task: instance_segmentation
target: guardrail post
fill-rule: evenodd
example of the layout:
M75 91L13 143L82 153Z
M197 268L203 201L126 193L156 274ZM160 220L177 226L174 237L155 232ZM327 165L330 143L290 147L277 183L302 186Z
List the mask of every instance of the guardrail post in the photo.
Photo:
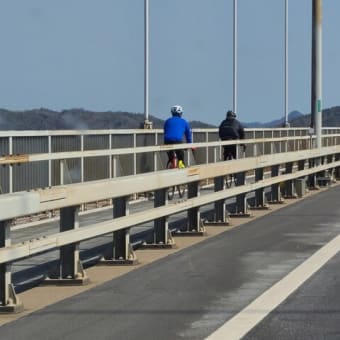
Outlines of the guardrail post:
M200 217L200 212L199 207L196 207L188 209L187 216L187 228L184 230L180 230L174 233L178 236L195 236L193 235L201 236L205 234L205 228L203 224L203 222ZM199 182L197 181L188 184L188 199L190 199L199 196Z
M172 248L175 244L174 240L171 233L168 228L168 220L167 216L163 216L154 220L154 224L153 243L146 243L142 244L141 248L147 249L154 248ZM154 204L154 208L160 207L166 205L167 201L167 189L160 189L155 191Z
M45 279L43 283L44 285L48 284L69 285L84 285L89 283L89 279L86 274L82 266L79 255L79 242L70 244L60 247L60 252L59 269L57 273L55 272ZM60 209L60 232L65 232L79 228L79 206L71 206Z
M309 175L308 180L308 186L310 190L318 190L319 188L317 182L317 178L316 173L312 173L314 174ZM309 168L312 168L316 166L316 159L314 158L310 159L309 160Z
M293 180L286 180L284 184L284 198L297 198L294 188ZM291 174L293 171L293 163L291 162L285 164L285 173L287 174Z
M228 223L227 218L226 208L225 199L215 202L215 222L217 222ZM214 190L215 192L223 190L225 187L225 183L224 176L221 176L214 178Z
M214 221L210 221L205 224L206 225L212 225L214 226L219 225L224 226L229 225L228 217L226 207L225 199L221 199L223 200L216 201L214 204ZM220 191L225 189L225 181L224 176L214 177L214 190L215 192Z
M294 192L296 196L300 198L304 196L306 192L306 177L302 177L304 178L298 178L294 179L293 184L294 182ZM305 160L300 160L296 163L298 163L298 171L303 171L305 168Z
M247 194L243 193L236 196L236 216L234 213L234 217L237 216L242 217L240 216L246 217L250 216L249 215L247 210L248 206L246 195ZM241 186L245 184L246 174L245 172L241 172L236 174L236 186Z
M17 313L23 311L23 305L20 301L15 292L14 287L11 281L11 263L2 263L0 266L0 313ZM4 248L10 246L11 242L10 235L10 221L0 221L0 248Z
M110 252L106 252L100 262L100 264L119 265L131 265L137 263L137 259L130 242L130 228L123 229L113 232L113 245L109 251ZM114 218L126 216L129 214L128 207L128 197L121 197L113 199L113 214Z
M188 210L187 221L187 232L192 233L199 235L203 235L205 233L205 229L202 221L200 217L200 209L199 207L195 207ZM199 182L193 182L188 184L188 199L193 198L199 196Z
M283 203L283 200L281 194L280 188L280 184L278 183L271 185L271 200L267 203L275 204L280 203L278 204ZM280 165L273 165L271 168L271 177L275 177L279 176L280 169Z
M330 177L330 179L331 183L335 183L336 182L335 171L336 173L336 168L330 168L332 169L328 169L328 174ZM336 158L336 155L332 154L334 155L328 155L327 158L327 163L330 164L334 162L335 162Z
M340 178L340 167L336 167L335 170L334 174L336 179L339 180ZM335 161L339 161L340 159L340 154L336 154L335 157Z
M251 207L251 209L268 209L268 207L265 202L266 199L265 196L264 188L260 188L255 190L255 202L254 206ZM255 182L257 182L263 180L264 174L264 169L262 168L259 168L255 169Z
M228 216L232 217L249 217L250 215L248 212L248 204L245 192L236 196L236 202L235 211ZM241 173L236 173L234 176L236 177L236 181L235 185L238 186L242 186L245 184L246 176L246 172L239 172Z

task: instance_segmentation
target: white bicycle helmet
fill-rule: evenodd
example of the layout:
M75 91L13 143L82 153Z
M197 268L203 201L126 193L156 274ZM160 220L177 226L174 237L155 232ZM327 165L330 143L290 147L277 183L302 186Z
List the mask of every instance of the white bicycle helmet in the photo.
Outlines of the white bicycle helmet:
M181 106L177 105L171 107L171 112L173 116L182 116L183 112L183 108Z

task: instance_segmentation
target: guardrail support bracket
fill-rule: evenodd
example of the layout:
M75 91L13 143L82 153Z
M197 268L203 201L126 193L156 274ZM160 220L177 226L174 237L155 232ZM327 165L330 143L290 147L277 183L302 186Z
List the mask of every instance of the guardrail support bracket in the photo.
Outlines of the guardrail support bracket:
M7 296L5 303L3 301L0 305L0 314L6 314L19 313L23 311L24 307L22 303L15 293L15 291L14 287L12 283L8 283L5 288L6 292L5 291L5 296ZM2 299L1 296L0 299Z
M173 231L173 235L180 236L205 236L206 232L203 221L200 216L200 207L189 208L187 214L187 225L185 230L181 229L174 232ZM194 198L199 196L199 183L197 180L196 182L192 182L188 184L188 199Z
M130 228L123 229L113 232L113 244L111 248L102 258L99 264L104 265L134 265L138 263L136 255L130 242ZM120 197L113 200L113 217L116 218L126 216L129 214L128 205L128 197Z
M165 249L174 248L176 245L171 232L168 228L168 220L167 216L163 216L154 220L153 239L151 243L145 242L141 245L139 249ZM167 203L167 190L163 188L155 191L154 204L154 208L165 206Z
M2 263L0 266L0 313L18 313L23 311L23 305L20 301L15 292L14 286L11 281L11 263ZM11 246L11 232L10 219L5 221L0 221L0 249L3 248Z
M61 276L56 278L52 276L47 276L43 282L40 284L43 286L51 285L64 286L75 286L86 285L90 283L89 277L87 276L85 271L80 260L77 260L76 265L76 273L75 275L71 275L67 277L63 277Z
M59 267L55 271L48 275L42 283L42 285L85 285L89 283L89 279L84 270L79 255L79 242L60 247L60 256ZM79 228L79 206L71 206L60 209L60 232L64 232L77 229Z

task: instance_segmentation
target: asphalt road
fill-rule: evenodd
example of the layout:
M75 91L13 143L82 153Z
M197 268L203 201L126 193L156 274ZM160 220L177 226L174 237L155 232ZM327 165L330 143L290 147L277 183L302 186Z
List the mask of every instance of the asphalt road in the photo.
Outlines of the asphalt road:
M198 244L128 273L111 281L0 327L0 339L91 339L147 340L204 339L215 331L302 263L339 234L340 220L339 198L340 185L312 196L202 242ZM247 334L244 339L340 339L339 313L340 309L339 284L339 255L336 255ZM220 339L230 339L226 336Z

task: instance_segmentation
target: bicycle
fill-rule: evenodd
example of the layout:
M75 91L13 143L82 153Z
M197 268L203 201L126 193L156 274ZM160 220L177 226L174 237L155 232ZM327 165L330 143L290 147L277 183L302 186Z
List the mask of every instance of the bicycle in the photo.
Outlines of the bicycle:
M232 187L233 182L236 187L237 185L237 176L234 175L236 174L228 174L227 176L226 174L225 183L226 187L228 188ZM225 160L233 160L234 158L232 154L230 153L229 153Z
M229 188L231 187L234 182L234 186L236 186L238 185L237 176L234 174L229 174L226 176L225 183L226 187ZM224 160L227 161L236 159L233 154L232 152L229 152L227 156L226 156ZM245 145L241 145L243 148L243 153L245 153L246 147ZM235 155L236 153L236 148L234 153Z
M177 190L179 198L182 198L184 195L186 187L186 185L176 185L168 189L168 193L167 193L169 201L170 199L171 201L174 197ZM173 150L171 150L167 164L167 169L173 169L180 168L178 162L177 156L175 151Z

